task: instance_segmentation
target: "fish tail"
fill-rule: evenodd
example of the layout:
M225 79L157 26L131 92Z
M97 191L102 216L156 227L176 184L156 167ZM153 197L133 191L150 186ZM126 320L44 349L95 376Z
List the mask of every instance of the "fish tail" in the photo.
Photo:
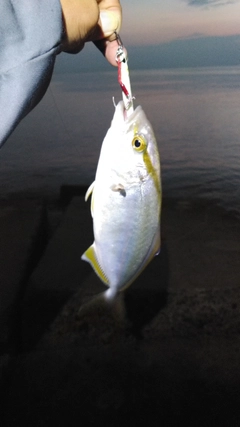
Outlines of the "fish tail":
M127 318L126 313L124 301L122 293L121 294L117 293L114 297L110 298L106 291L94 297L90 301L83 303L79 310L78 314L78 318L84 323L86 322L93 325L96 321L96 327L100 327L100 322L110 322L114 321L114 324L124 326Z
M118 294L118 292L116 288L112 287L111 287L106 291L104 292L104 296L106 300L107 301L111 302L115 299Z

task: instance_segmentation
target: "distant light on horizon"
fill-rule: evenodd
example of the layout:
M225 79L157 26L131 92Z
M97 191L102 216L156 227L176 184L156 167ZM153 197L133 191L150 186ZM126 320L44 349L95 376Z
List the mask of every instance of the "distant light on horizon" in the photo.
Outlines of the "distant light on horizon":
M129 53L129 57L131 69L179 68L205 66L235 66L240 64L240 24L239 20L240 12L240 0L231 3L227 0L221 0L221 5L224 1L228 4L220 6L220 1L210 0L172 0L168 2L164 0L130 0L121 0L123 11L123 23L121 31L122 40ZM94 72L99 70L112 71L111 67L104 58L91 43L86 43L86 46L79 55L59 55L56 62L55 73L83 72L88 71ZM216 6L210 8L209 3Z
M162 43L182 38L188 38L197 33L206 36L224 36L240 34L240 24L239 20L240 12L240 1L230 2L228 0L216 1L199 0L194 2L189 0L172 0L167 4L165 0L150 0L147 2L144 0L133 1L121 0L123 12L122 35L129 45L134 46L156 44Z

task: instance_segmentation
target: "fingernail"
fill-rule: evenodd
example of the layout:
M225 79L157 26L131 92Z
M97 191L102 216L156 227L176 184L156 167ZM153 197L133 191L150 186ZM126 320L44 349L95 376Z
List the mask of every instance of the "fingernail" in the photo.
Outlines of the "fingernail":
M114 31L118 31L120 26L119 23L119 18L116 13L109 11L101 11L100 14L100 18L102 31L104 35L104 37L107 37L111 35Z

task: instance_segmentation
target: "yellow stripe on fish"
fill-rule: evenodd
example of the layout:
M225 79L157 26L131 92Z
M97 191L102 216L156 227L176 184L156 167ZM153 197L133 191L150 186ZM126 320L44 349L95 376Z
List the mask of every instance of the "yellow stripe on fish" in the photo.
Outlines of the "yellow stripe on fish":
M152 175L156 189L160 197L161 191L160 181L159 177L158 172L154 167L151 161L149 154L146 149L147 147L147 142L144 137L143 135L139 135L137 131L136 124L134 127L135 134L132 143L133 148L138 152L143 152L143 159L147 169L148 174Z

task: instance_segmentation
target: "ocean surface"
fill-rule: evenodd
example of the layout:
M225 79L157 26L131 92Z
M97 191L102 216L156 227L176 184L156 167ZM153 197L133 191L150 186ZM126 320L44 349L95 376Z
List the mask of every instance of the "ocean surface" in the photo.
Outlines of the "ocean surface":
M131 71L132 90L136 98L135 105L141 104L153 126L158 143L161 159L163 191L163 196L181 201L201 200L218 205L240 217L240 67L219 67L217 68L204 68ZM114 111L112 96L117 103L121 98L121 92L117 80L117 69L105 72L56 73L53 77L50 87L42 101L21 123L0 151L0 199L22 195L29 197L58 196L61 184L89 185L93 181L102 141L111 121Z

